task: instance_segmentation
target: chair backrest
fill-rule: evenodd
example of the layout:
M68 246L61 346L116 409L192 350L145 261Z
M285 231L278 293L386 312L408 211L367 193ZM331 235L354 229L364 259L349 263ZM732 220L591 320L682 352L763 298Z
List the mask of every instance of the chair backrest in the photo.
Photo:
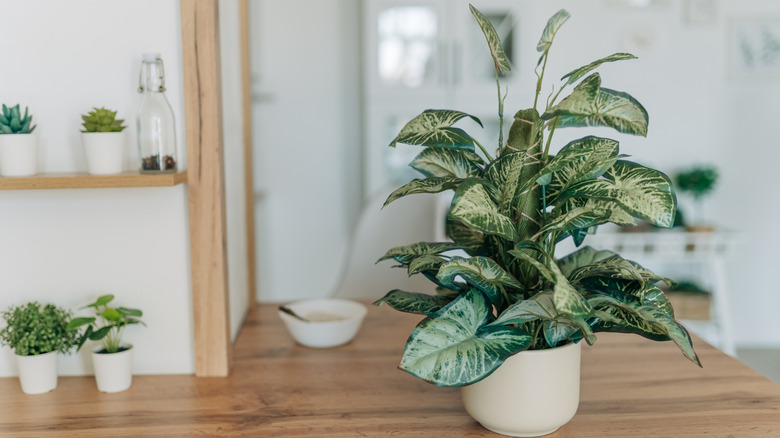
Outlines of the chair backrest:
M364 208L352 238L351 249L341 283L332 295L339 297L371 299L378 299L391 290L398 289L412 292L435 293L435 285L420 274L409 277L405 268L394 268L395 262L391 260L375 263L381 257L391 248L423 241L437 241L437 234L441 227L437 226L437 221L442 220L441 208L442 204L440 196L429 194L415 194L395 201L382 209L383 202L392 191L388 190L381 196L373 200Z

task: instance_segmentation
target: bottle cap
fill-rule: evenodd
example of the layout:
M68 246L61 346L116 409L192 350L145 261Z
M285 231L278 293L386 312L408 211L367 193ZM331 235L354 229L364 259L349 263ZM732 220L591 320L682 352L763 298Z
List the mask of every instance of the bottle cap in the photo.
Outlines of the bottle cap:
M148 52L143 54L143 61L148 62L154 62L161 58L161 54L159 53Z

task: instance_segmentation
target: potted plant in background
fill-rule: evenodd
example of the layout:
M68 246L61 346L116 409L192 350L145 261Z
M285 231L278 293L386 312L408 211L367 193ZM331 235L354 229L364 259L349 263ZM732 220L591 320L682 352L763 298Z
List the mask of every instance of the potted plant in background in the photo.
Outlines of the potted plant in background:
M39 394L54 390L57 385L57 353L68 353L78 344L79 332L66 330L71 313L52 304L42 305L34 301L26 304L10 308L1 314L6 326L0 330L0 344L9 346L14 352L17 362L20 381L23 391L28 394Z
M116 174L123 172L123 164L125 139L123 119L116 119L117 112L104 108L96 108L81 117L83 121L81 135L86 157L88 173L97 175Z
M25 176L34 175L37 171L37 134L32 134L37 125L32 125L32 116L26 107L22 117L19 104L9 107L3 104L0 116L0 176Z
M83 327L87 327L77 344L79 350L87 340L100 341L101 345L92 351L92 357L96 381L99 390L103 392L118 392L128 389L132 383L132 345L121 343L121 335L125 326L137 324L145 325L139 318L143 315L141 310L122 307L113 308L107 305L115 298L110 294L101 296L94 302L84 307L93 309L96 317L79 317L72 319L67 326L67 330L76 331Z
M702 198L711 193L714 188L718 178L718 174L717 169L713 166L696 166L678 173L675 178L675 184L680 191L690 194L693 198L695 206L695 223L686 226L686 230L694 232L709 232L714 231L714 226L706 224L703 213Z
M460 387L466 410L487 429L511 436L536 436L550 433L571 419L579 406L580 340L594 344L597 332L633 332L654 340L673 340L688 359L700 365L687 330L676 321L671 305L656 284L665 279L615 253L585 247L561 258L555 257L556 243L569 237L580 247L588 231L601 224L634 225L636 216L667 228L674 222L675 198L670 179L659 171L622 159L615 140L590 135L570 142L553 155L550 151L554 131L568 127L605 126L626 134L646 135L648 116L641 103L626 93L601 87L601 76L592 71L604 63L635 58L630 54L616 53L569 72L549 95L542 96L544 73L553 38L570 15L562 9L548 21L536 49L540 52L534 106L516 112L505 144L500 127L498 147L495 157L455 123L468 118L482 126L478 118L459 111L429 109L407 123L391 144L402 143L426 147L410 164L424 175L391 193L385 205L410 194L456 191L445 221L449 242L423 242L392 248L380 260L393 259L412 274L422 274L439 286L437 296L394 290L375 303L426 316L408 337L399 368L435 385ZM472 6L471 10L486 37L494 62L498 92L499 127L503 125L503 94L499 82L500 73L510 69L498 36L489 21ZM459 256L452 251L463 251L468 255ZM561 100L562 91L572 88Z

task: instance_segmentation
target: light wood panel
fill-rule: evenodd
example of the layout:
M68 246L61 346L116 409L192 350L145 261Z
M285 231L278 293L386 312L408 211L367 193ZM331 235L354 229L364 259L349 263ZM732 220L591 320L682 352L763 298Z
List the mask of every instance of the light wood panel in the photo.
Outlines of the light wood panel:
M244 153L244 178L246 217L246 230L248 277L248 298L250 310L256 303L256 260L255 203L253 173L254 166L253 157L252 102L251 66L250 59L250 21L249 0L240 0L239 8L240 22L241 60L242 94Z
M190 235L196 376L226 376L230 373L232 350L230 341L228 293L226 219L219 45L218 2L214 0L181 0L182 46L184 81Z
M187 182L187 171L173 173L149 174L143 174L136 172L128 172L115 175L90 175L85 173L63 174L41 174L25 177L0 177L0 190L64 189L105 188L140 187L157 187L172 186Z
M420 317L371 306L362 329L352 344L332 349L311 349L295 345L271 305L259 305L252 311L236 342L234 372L226 379L200 379L190 376L136 376L131 390L114 394L99 394L92 377L61 377L59 387L51 393L33 396L24 395L16 378L0 379L0 435L4 438L69 437L207 436L296 437L498 437L480 427L463 411L458 388L438 388L396 369L404 343ZM600 334L596 346L583 348L581 402L576 417L548 438L595 438L662 437L709 438L780 437L780 387L721 352L695 339L703 370L684 359L672 342L655 342L630 334Z

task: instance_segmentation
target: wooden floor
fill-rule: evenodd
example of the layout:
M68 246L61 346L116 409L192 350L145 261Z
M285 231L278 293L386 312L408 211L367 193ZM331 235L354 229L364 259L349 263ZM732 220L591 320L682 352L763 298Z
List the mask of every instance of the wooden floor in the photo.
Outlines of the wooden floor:
M497 437L474 422L463 409L457 388L436 388L396 369L406 337L421 317L401 314L390 309L370 307L366 321L354 343L339 348L319 350L296 346L281 324L273 306L261 306L250 315L235 347L235 367L230 378L197 378L190 376L136 376L131 390L115 394L98 393L92 377L61 377L56 391L41 395L24 395L16 378L0 379L0 438L70 437L207 437L211 436L284 437ZM581 403L576 417L549 438L709 437L780 437L780 387L730 357L703 343L696 346L705 368L701 369L687 362L671 343L650 342L633 335L601 334L596 346L583 348Z

